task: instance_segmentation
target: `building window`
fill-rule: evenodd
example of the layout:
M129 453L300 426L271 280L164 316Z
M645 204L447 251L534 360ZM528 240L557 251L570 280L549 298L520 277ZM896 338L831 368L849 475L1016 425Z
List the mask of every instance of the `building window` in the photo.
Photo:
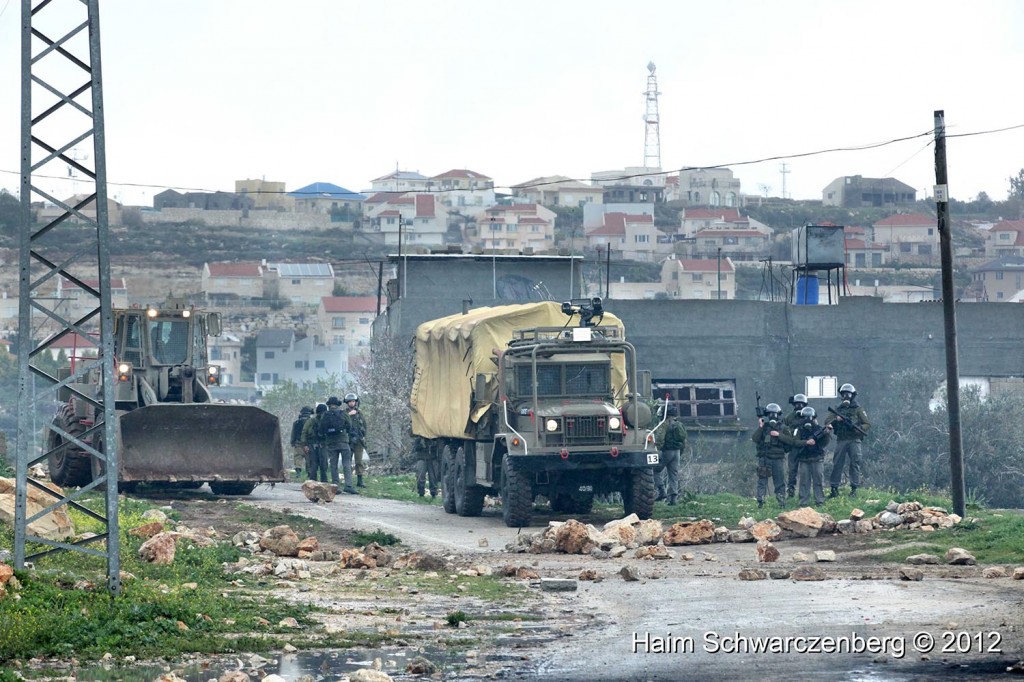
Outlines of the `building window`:
M323 360L316 360L315 362L315 366L317 369L321 369L325 368L325 361Z
M299 360L298 360L294 362L294 365L295 369L303 369L303 361Z
M660 379L654 381L654 396L663 400L667 397L670 405L676 406L679 416L683 421L718 422L733 422L737 420L737 406L735 396L735 380L698 381L690 380L668 380Z
M265 351L264 358L267 359L274 359L275 357L275 352L273 351Z
M703 280L703 274L701 273L692 273L691 276L691 281L698 282Z
M998 280L1003 280L1004 278L1004 272L995 272L995 279Z
M638 243L647 243L648 241L648 235L635 235L635 242Z
M362 325L369 324L371 320L367 317L363 317L359 318L358 323Z
M301 280L299 279L292 279L291 282L291 284L296 286L301 285Z
M1001 299L1004 297L1004 293L1002 291L998 291L997 293L996 291L996 297L997 299Z
M269 382L272 376L268 373L261 373L260 376L260 381L263 382Z
M837 397L837 378L833 376L809 376L805 378L805 393L809 399L829 399Z
M672 272L672 280L678 281L679 277L679 274L676 270L676 272Z
M333 317L332 320L332 328L337 329L341 329L345 328L345 318L341 317Z
M928 228L927 232L928 236L932 236L934 233L934 228Z

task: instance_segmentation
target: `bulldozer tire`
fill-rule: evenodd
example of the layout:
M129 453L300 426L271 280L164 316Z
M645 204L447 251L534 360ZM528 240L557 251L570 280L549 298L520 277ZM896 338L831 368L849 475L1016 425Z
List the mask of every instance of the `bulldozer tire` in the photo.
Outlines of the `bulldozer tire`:
M505 456L502 461L502 480L501 484L502 512L504 522L507 527L519 528L529 525L533 502L533 496L531 483L528 477L514 467L510 457Z
M484 492L482 488L476 485L466 483L466 460L469 455L464 448L460 447L455 454L454 481L455 503L456 511L458 515L466 517L480 516L482 512L484 499Z
M58 485L66 487L75 486L84 486L92 481L92 471L91 458L70 441L68 446L47 456L50 479ZM74 415L71 406L65 406L54 419L54 425L71 435L79 439L86 429ZM65 443L65 439L53 431L49 431L47 437L47 449L51 450Z
M456 514L455 493L455 467L454 460L455 456L450 447L445 446L442 456L442 498L444 511L451 514Z
M654 472L652 468L633 469L629 474L623 494L624 511L627 516L634 513L643 520L652 518L656 496L656 488Z
M210 482L210 489L216 495L242 496L251 494L257 484L254 482L233 482Z

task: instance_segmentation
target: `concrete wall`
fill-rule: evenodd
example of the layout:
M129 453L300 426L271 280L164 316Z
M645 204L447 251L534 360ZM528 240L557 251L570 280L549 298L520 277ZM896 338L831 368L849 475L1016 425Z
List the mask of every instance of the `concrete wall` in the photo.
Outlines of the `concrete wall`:
M804 391L806 376L836 376L839 384L850 382L857 386L861 403L869 410L878 404L894 373L907 368L927 368L945 374L943 313L941 303L888 304L875 297L847 297L834 306L802 306L754 301L608 300L604 306L624 321L628 339L637 347L639 367L650 369L656 379L735 379L741 419L753 418L756 392L762 395L761 405L775 401L783 405L791 394ZM1024 307L992 303L965 303L957 307L960 375L976 377L1024 376ZM375 334L387 331L408 338L423 321L461 311L461 300L452 298L451 274L431 289L433 296L395 302L374 324ZM473 307L506 303L476 293ZM819 413L839 400L811 400ZM460 286L471 279L459 277Z

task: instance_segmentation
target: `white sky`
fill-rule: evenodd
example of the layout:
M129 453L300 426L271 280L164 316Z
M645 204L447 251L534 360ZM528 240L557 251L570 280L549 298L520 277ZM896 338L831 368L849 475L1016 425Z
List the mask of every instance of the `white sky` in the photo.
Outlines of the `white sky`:
M1024 91L1019 78L1024 59L1024 3L1013 0L756 0L613 2L607 0L421 1L259 0L100 0L109 194L125 202L151 204L153 195L168 187L233 191L235 179L264 177L293 190L313 182L330 182L358 191L397 166L430 176L458 167L490 175L500 188L553 173L587 180L592 172L643 165L646 64L653 60L659 77L662 168L715 165L879 142L931 131L934 109L945 109L948 135L1024 124ZM934 149L928 136L877 149L789 159L786 194L799 199L820 199L823 187L840 175L893 176L930 195L934 180ZM994 199L1006 198L1009 177L1024 167L1024 127L999 134L948 139L950 193L966 201L984 190ZM20 146L20 0L0 0L0 187L18 190ZM745 193L782 193L780 161L733 167ZM53 192L70 195L70 182L54 181ZM54 0L53 7L69 7L69 0Z

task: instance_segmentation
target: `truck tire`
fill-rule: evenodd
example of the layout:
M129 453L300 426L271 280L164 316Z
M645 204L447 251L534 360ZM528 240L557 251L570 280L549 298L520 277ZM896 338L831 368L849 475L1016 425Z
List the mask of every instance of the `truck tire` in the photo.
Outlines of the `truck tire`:
M92 481L92 469L91 458L68 440L68 446L57 452L47 455L50 479L58 485L66 487L75 486L84 486ZM53 420L53 424L70 435L80 439L86 429L75 416L70 405L65 405ZM47 435L47 449L51 451L66 442L64 438L55 432L49 431Z
M484 490L479 486L466 483L467 460L474 452L467 453L464 447L460 447L455 454L454 480L455 505L457 514L466 517L473 517L478 516L482 513L484 498Z
M235 481L225 482L209 482L211 491L216 495L237 496L250 495L257 485L255 482Z
M641 520L652 519L656 496L656 488L654 470L649 468L635 469L630 472L623 495L624 511L627 516L635 512Z
M509 455L502 458L501 496L502 500L502 513L505 526L513 528L520 528L529 525L533 502L532 486L529 478L516 470Z
M450 447L446 445L443 450L441 464L442 472L441 476L442 482L442 497L443 507L446 513L452 514L456 514L455 493L455 456Z

